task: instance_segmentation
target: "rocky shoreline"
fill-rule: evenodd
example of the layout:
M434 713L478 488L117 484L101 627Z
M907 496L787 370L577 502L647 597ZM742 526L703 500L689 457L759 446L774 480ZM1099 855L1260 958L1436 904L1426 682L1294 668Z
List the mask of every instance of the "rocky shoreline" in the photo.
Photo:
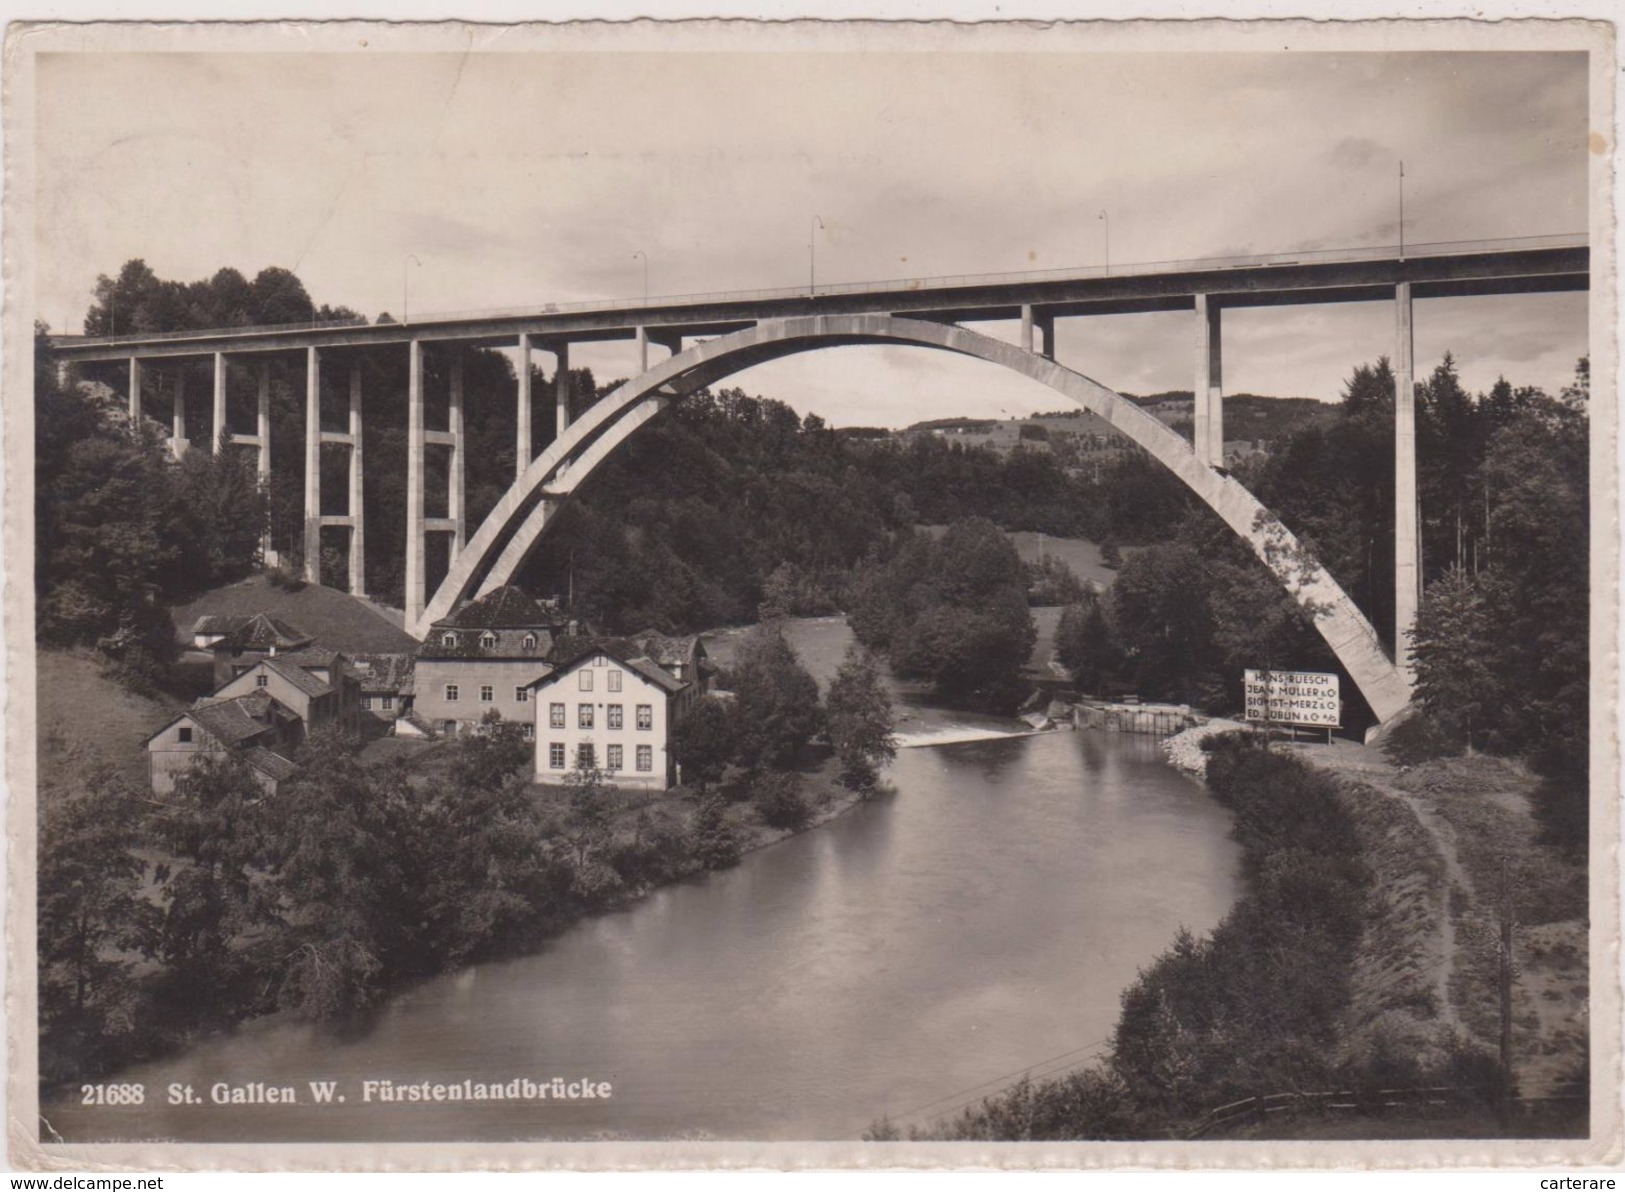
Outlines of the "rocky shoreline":
M1179 771L1199 777L1206 777L1207 756L1202 749L1202 743L1210 737L1233 731L1244 731L1247 726L1239 722L1222 718L1216 718L1168 737L1163 742L1163 749L1171 766Z

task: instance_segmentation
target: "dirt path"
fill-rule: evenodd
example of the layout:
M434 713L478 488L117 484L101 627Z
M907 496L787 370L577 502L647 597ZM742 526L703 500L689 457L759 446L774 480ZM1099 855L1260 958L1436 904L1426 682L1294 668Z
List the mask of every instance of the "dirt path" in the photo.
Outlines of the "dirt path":
M1437 923L1436 942L1430 962L1440 1022L1453 1029L1462 1025L1450 991L1458 960L1456 924L1452 909L1452 892L1458 890L1469 896L1474 888L1458 854L1456 831L1426 803L1398 785L1398 771L1377 748L1339 740L1329 747L1322 745L1299 745L1290 747L1310 764L1357 782L1408 809L1427 834L1444 869L1444 880L1433 895L1433 910Z

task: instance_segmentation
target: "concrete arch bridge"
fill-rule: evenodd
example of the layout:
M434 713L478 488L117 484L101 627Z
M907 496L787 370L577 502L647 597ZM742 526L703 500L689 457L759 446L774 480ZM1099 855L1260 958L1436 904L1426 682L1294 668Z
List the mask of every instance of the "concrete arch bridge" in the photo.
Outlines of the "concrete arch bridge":
M181 365L212 359L214 370L212 441L257 449L262 479L269 478L268 363L292 353L305 364L305 558L312 580L324 527L348 530L350 590L362 592L364 545L361 493L365 424L358 353L405 345L409 359L405 624L416 637L459 604L510 581L542 539L561 505L636 431L682 397L755 365L822 348L851 345L918 346L990 362L1048 386L1104 420L1163 464L1243 538L1311 618L1378 718L1385 723L1407 707L1412 690L1408 667L1386 653L1375 630L1329 574L1303 552L1289 531L1223 468L1221 310L1233 307L1352 301L1392 301L1396 314L1396 641L1413 625L1419 594L1412 328L1413 298L1584 290L1589 286L1588 249L1582 236L1524 240L1220 259L1043 273L928 279L441 316L406 324L290 326L56 340L62 364L127 361L131 421L142 418L146 370L173 366L172 439L178 453L188 445ZM1056 318L1174 309L1194 312L1195 443L1189 443L1138 406L1053 358ZM460 346L517 347L516 476L487 518L469 535L464 512L463 379ZM638 374L571 420L569 344L635 339L640 363ZM555 355L555 438L538 454L533 446L530 352L538 348ZM228 403L228 359L258 363L258 422L253 432L233 432ZM424 349L451 347L446 429L425 426ZM322 430L322 356L350 362L347 430ZM349 513L322 515L320 451L329 444L349 451ZM430 448L449 450L447 517L425 517L426 454ZM450 566L436 590L428 591L425 543L435 533L451 536ZM1020 319L1019 345L990 337L963 323ZM650 343L666 347L670 358L649 365Z

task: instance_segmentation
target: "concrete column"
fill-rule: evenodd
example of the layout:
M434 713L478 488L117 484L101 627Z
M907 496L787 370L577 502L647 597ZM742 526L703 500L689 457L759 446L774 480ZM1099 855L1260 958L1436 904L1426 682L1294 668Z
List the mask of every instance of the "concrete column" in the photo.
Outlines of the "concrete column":
M1021 329L1020 336L1021 348L1030 354L1034 349L1034 317L1032 305L1025 304L1020 309Z
M185 374L183 366L178 368L175 377L172 417L171 450L175 459L180 460L188 447L185 399Z
M640 325L636 329L636 338L639 360L639 373L648 371L648 352L649 340L646 327Z
M1395 664L1409 682L1412 677L1409 632L1414 628L1421 595L1421 552L1417 478L1412 294L1410 282L1396 285L1395 410L1395 518L1395 621Z
M131 356L129 362L128 408L130 425L134 428L139 426L141 417L141 401L142 367L139 357Z
M270 373L268 364L262 363L258 366L257 375L258 390L257 395L256 431L259 442L257 465L257 473L262 486L268 484L270 472Z
M320 431L321 427L320 360L318 348L307 347L304 512L304 578L311 583L320 583L320 490L321 470Z
M213 363L213 404L211 428L213 437L212 452L219 455L227 429L227 368L226 357L223 352L215 352Z
M571 423L570 392L569 344L558 345L555 351L557 366L554 385L555 393L556 438L562 438Z
M421 340L414 338L409 343L408 440L406 501L407 513L404 610L406 632L413 633L426 605L424 502L425 440L423 375L423 346Z
M515 470L516 478L523 475L533 457L531 347L531 340L529 334L520 334L518 342L516 415L516 439Z
M454 348L450 368L450 387L448 407L448 429L452 438L448 471L448 517L454 524L452 558L464 548L466 537L465 490L464 413L464 356L460 348Z
M270 373L268 363L260 363L257 370L257 391L256 434L258 439L257 456L257 478L262 492L268 490L270 477ZM269 521L262 537L262 558L267 566L276 566L279 561L271 535Z
M1195 372L1193 387L1193 448L1199 460L1212 466L1222 468L1224 463L1221 309L1219 302L1209 295L1197 294L1195 298L1196 331Z
M1034 318L1034 323L1042 334L1043 346L1040 353L1044 358L1054 361L1056 354L1054 317L1037 313Z
M353 440L350 451L348 512L351 522L348 567L348 588L351 594L359 596L365 594L365 555L363 485L364 463L363 455L362 378L360 366L352 364L349 381L349 432Z

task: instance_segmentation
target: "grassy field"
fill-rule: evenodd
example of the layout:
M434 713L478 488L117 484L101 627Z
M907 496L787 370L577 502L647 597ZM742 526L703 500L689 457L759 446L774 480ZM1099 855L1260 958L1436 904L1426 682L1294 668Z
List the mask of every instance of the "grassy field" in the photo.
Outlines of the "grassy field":
M39 776L41 789L79 787L107 768L141 787L147 783L147 756L143 746L144 739L170 721L185 705L180 699L159 693L149 695L132 692L107 674L104 660L90 652L41 649L37 656L36 712L38 720Z

